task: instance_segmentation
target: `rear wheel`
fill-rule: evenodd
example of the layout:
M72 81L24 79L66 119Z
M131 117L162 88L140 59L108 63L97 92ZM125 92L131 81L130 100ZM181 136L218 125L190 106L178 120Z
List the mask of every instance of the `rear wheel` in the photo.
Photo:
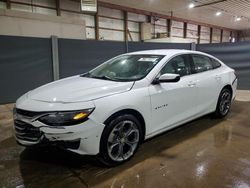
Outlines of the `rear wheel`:
M232 95L231 91L227 88L223 88L221 92L218 100L216 109L215 114L216 117L221 118L225 117L229 112L230 110L231 105Z
M136 117L130 114L125 114L116 117L111 120L106 126L103 132L101 140L100 149L100 154L99 158L101 162L107 166L113 166L118 165L130 159L135 153L138 148L141 138L141 132L142 134L140 122L138 121Z

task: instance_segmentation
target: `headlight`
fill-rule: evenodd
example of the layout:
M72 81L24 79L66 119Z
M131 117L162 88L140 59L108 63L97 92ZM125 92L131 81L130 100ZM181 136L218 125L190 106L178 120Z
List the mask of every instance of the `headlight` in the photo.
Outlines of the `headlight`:
M92 109L88 109L76 111L62 112L52 112L39 118L38 120L45 124L53 126L62 126L73 125L81 123L87 120L88 118L88 117L94 109L93 107Z

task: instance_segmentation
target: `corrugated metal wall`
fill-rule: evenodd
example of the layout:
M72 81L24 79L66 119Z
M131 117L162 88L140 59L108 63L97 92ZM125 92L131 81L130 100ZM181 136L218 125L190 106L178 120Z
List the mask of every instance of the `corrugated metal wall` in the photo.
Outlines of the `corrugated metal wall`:
M0 36L0 103L8 103L13 102L20 96L26 92L39 86L52 81L53 80L52 65L51 43L50 39L41 38L23 37L16 37Z
M98 65L115 56L121 54L125 53L125 46L124 42L104 41L93 41L66 39L59 39L58 43L59 55L59 60L60 64L59 66L60 74L60 78L62 78L78 74L81 74L90 70Z
M0 36L0 103L6 103L13 102L20 96L26 92L53 80L52 59L51 39L41 38ZM160 43L129 42L127 47L125 42L105 41L96 41L65 39L59 39L58 42L60 77L61 78L86 72L110 58L123 53L142 50L157 49L190 49L192 45L188 44ZM217 57L236 70L236 72L239 78L239 89L250 89L250 42L243 42L239 43L204 44L197 45L197 50L211 54Z
M26 92L53 80L51 39L42 38L24 37L0 36L0 95L0 104L14 102L20 96ZM128 49L124 42L106 41L63 39L59 39L58 42L59 66L60 78L62 78L86 72L107 60L117 55L126 53L127 49L130 51L136 51L140 50L165 48L166 49L171 48L190 49L190 44L173 44L132 42L128 44Z
M104 41L92 41L68 39L59 39L59 51L60 73L60 79L65 77L83 73L88 71L100 64L113 57L124 53L129 52L144 50L157 49L190 49L190 44L186 44L162 43L153 43L133 42L129 42L127 47L124 42Z
M240 42L238 43L230 43L210 44L199 44L196 49L199 51L205 52L214 56L218 58L224 62L226 64L236 70L236 74L237 74L239 80L238 85L238 89L250 89L250 42Z

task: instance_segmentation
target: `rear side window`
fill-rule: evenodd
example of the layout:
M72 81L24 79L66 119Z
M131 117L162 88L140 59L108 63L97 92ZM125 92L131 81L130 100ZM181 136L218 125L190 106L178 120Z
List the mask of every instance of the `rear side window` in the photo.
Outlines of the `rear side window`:
M197 54L193 55L192 56L192 57L194 65L194 72L197 73L198 73L214 69L214 68L211 61L209 57L201 55L195 55Z
M212 58L210 58L212 65L214 69L219 68L221 65L221 63L216 60Z

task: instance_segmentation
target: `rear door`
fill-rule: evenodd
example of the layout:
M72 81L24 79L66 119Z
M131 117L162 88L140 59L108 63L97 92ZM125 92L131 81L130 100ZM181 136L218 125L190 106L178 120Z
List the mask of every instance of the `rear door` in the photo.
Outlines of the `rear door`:
M155 132L165 128L175 126L175 124L191 117L195 114L196 110L194 105L196 98L196 87L194 82L195 80L194 75L191 75L190 56L188 55L178 55L180 56L173 57L161 70L158 76L168 73L173 73L181 75L180 81L171 83L162 83L154 85L151 84L149 87L149 91L151 100L152 114L152 124L153 126L149 128L149 132Z
M217 102L218 97L222 86L222 81L220 71L218 71L219 65L215 66L215 64L211 58L207 56L198 54L192 54L193 66L193 72L195 76L195 81L197 89L197 97L195 101L196 102L197 110L197 114L202 114L213 111L215 109Z

